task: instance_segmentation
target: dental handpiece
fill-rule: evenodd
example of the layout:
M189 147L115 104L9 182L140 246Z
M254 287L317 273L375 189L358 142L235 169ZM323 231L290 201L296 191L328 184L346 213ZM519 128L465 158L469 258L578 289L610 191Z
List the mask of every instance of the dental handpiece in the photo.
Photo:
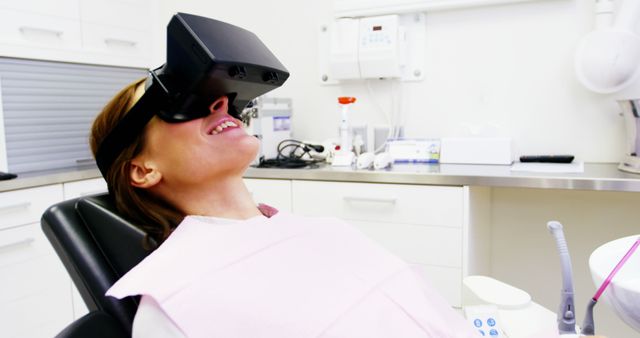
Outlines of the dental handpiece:
M576 333L576 325L574 301L574 293L572 275L572 267L569 253L563 231L563 227L562 224L556 221L551 221L547 223L547 228L554 237L560 254L563 283L561 293L561 301L558 314L558 328L560 334L569 334Z

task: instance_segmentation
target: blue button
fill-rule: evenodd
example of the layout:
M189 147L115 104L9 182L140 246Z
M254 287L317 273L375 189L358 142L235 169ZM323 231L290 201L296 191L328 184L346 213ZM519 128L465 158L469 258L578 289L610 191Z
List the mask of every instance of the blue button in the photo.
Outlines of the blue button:
M474 321L474 325L477 327L481 327L482 325L482 321L479 319L475 319Z
M489 333L492 336L498 336L498 331L495 329L491 329Z
M486 336L485 332L482 330L478 330L482 336Z
M496 323L494 319L493 318L489 318L487 321L487 324L492 327L495 326Z

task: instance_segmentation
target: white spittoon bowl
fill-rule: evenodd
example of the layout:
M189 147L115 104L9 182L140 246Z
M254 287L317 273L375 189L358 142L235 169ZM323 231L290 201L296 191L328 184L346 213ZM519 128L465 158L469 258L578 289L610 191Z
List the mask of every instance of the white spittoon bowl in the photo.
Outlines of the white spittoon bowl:
M638 248L613 278L610 284L601 297L625 323L640 332L640 248ZM591 255L589 260L589 264L593 280L596 286L596 289L600 287L611 271L636 241L640 235L636 235L615 240L607 243L597 248Z

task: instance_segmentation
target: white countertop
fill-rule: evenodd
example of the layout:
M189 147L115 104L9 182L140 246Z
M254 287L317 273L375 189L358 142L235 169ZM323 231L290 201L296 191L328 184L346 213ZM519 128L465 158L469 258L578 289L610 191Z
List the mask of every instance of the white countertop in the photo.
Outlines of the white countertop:
M290 169L249 168L245 174L245 178L272 179L282 179L355 182L432 185L510 187L586 190L596 190L640 192L640 175L623 172L617 169L617 164L609 163L585 163L583 173L564 173L560 174L519 172L511 172L510 166L492 165L457 165L449 164L395 165L392 169L380 171L366 170L356 170L349 168L338 168L324 165L318 168ZM54 172L24 174L13 180L0 181L0 191L7 191L45 185L96 178L101 176L96 168L79 170L62 170Z

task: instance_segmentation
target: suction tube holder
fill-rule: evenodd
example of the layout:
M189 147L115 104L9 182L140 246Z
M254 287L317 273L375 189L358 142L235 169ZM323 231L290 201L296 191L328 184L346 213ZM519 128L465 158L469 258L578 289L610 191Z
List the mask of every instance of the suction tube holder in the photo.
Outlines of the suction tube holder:
M221 96L227 96L229 100L229 114L238 118L246 105L256 98L282 85L289 77L288 71L254 33L233 25L204 17L177 12L172 18L167 27L167 59L165 64L158 68L150 71L144 94L99 146L96 155L96 160L103 177L107 176L111 166L124 149L131 144L142 132L145 126L154 115L169 123L179 123L207 116L209 112L209 105Z
M558 328L560 334L576 334L576 324L574 300L574 292L572 276L572 267L569 253L563 231L563 227L561 223L556 221L551 221L546 224L548 229L555 239L560 256L563 281L561 292L561 300L558 315Z

